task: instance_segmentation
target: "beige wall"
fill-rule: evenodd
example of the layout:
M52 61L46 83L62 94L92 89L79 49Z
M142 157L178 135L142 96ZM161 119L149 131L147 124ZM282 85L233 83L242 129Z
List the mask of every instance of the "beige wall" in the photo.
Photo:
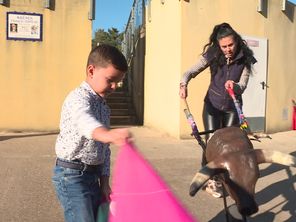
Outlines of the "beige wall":
M167 1L163 4L159 1L151 0L151 19L149 23L149 18L146 18L146 47L145 70L144 117L144 125L149 126L156 127L163 131L176 136L179 134L179 102L177 89L179 84L179 75L176 74L180 72L181 59L180 36L181 38L180 25L180 1Z
M268 83L269 87L267 97L267 108L266 112L267 118L267 130L271 132L280 131L291 129L292 110L291 101L292 98L296 99L296 89L295 85L296 81L296 26L296 7L289 7L286 14L285 14L279 10L281 3L281 1L272 0L274 1L270 1L270 15L266 20L266 29L265 33L269 40L269 50L268 61L269 59L268 68ZM288 120L283 119L284 108L288 110Z
M291 130L291 118L292 112L291 98L296 98L296 89L294 85L296 81L296 65L295 61L296 55L296 37L295 6L288 3L286 12L281 11L282 0L268 0L266 10L262 14L257 12L258 0L223 0L165 1L164 6L158 1L151 0L151 6L152 21L147 23L146 67L145 74L146 78L145 91L146 96L145 107L145 124L164 130L172 135L177 135L182 138L189 137L191 131L183 112L184 105L178 97L178 84L183 72L189 68L198 59L203 47L207 42L214 25L224 22L230 23L240 34L268 39L268 66L267 83L269 87L267 91L266 110L266 131L271 132ZM201 117L203 101L209 82L209 71L206 70L190 82L188 102L200 130L204 130ZM283 118L284 111L288 109L288 119Z
M43 1L33 1L15 0L10 2L10 7L0 6L0 46L1 50L0 71L0 98L1 102L0 121L0 130L57 130L61 106L66 94L80 83L85 78L85 71L86 61L88 53L91 48L91 22L88 18L89 6L89 0L71 0L55 1L55 10L51 10L43 8ZM34 13L38 13L43 15L43 42L6 40L6 13L11 11Z

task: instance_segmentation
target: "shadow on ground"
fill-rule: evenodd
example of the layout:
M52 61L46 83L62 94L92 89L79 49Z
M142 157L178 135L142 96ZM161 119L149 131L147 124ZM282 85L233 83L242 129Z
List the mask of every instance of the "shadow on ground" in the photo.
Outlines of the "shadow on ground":
M35 133L23 134L7 135L1 135L0 137L0 141L3 141L16 138L32 137L40 136L53 135L59 133L57 132L47 132L43 133Z

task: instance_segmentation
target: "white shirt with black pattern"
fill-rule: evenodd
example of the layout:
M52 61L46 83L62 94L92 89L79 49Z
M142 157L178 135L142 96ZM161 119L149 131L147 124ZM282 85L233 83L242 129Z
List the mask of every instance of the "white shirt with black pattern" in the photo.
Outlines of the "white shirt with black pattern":
M84 81L81 85L68 94L64 102L62 107L60 123L60 132L56 141L55 149L57 157L66 160L79 160L84 163L91 165L96 165L103 164L102 175L110 176L110 156L111 152L108 144L101 143L92 139L92 134L95 128L103 126L109 128L110 122L110 109L103 98L96 94L89 84Z

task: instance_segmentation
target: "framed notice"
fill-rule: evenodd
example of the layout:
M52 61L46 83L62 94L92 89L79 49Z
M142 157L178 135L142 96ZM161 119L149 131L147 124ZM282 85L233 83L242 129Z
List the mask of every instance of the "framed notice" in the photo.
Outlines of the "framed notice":
M19 40L38 41L42 41L42 14L31 13L11 12L7 12L7 31L6 29L7 36L7 40Z

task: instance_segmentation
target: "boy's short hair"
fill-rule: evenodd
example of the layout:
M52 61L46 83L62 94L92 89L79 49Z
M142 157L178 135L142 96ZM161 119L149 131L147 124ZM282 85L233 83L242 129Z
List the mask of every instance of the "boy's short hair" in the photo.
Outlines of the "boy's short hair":
M92 65L103 67L106 67L111 64L118 70L125 72L129 69L128 68L127 62L124 56L120 51L120 50L113 46L106 44L99 44L99 45L92 49L88 57L87 66Z

